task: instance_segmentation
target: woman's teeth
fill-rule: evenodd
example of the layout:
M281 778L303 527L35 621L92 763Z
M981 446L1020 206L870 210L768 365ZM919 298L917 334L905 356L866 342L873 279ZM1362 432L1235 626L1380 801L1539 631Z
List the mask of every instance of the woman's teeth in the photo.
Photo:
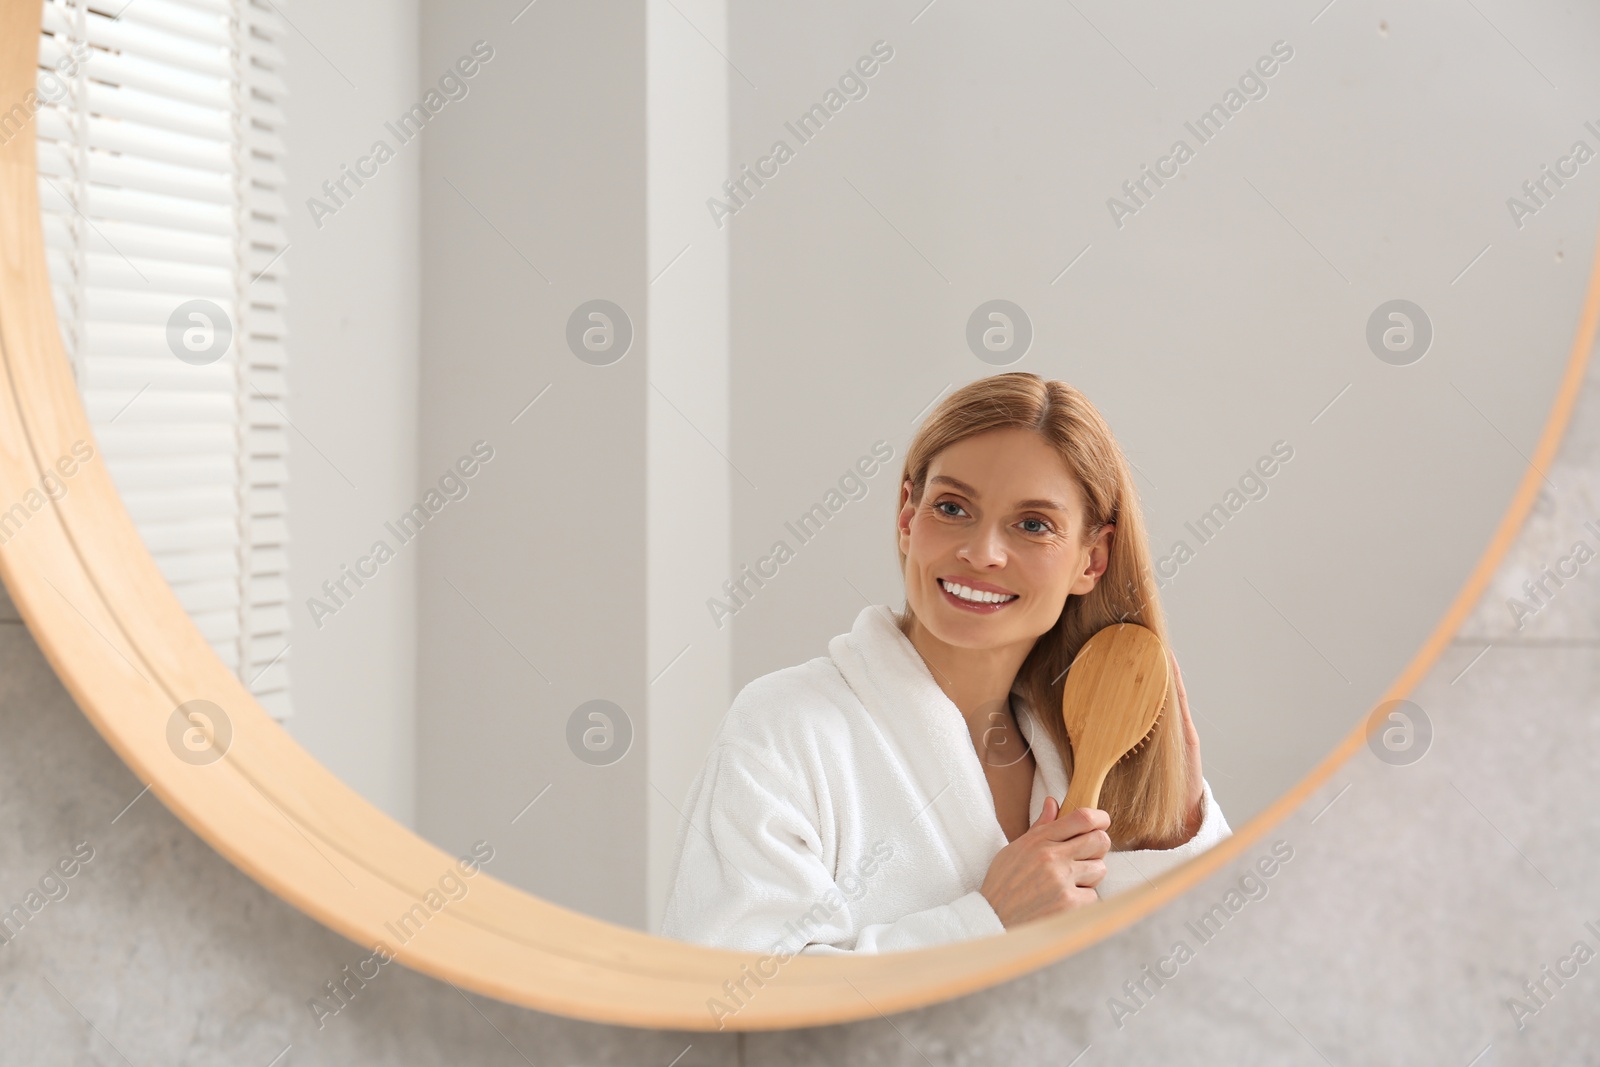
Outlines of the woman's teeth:
M967 587L945 581L941 579L940 583L943 589L955 596L974 603L1003 603L1017 598L1015 594L1000 594L973 590Z

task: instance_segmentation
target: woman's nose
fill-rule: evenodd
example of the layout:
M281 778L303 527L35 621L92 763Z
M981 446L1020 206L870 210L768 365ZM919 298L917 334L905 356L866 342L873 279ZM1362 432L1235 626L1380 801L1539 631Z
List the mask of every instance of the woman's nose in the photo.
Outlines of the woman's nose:
M990 526L980 526L974 532L972 536L958 554L965 560L975 566L989 565L1005 561L1003 549L998 528Z

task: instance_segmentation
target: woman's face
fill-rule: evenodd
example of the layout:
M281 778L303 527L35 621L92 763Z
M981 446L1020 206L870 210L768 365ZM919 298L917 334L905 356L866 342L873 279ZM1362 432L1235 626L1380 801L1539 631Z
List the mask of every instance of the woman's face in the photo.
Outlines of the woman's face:
M994 648L1034 640L1054 626L1070 594L1088 593L1104 570L1114 527L1108 523L1088 546L1083 545L1083 493L1057 454L1041 436L1026 429L1006 428L975 435L945 449L931 463L922 499L916 506L910 502L911 482L904 482L900 495L899 546L906 556L904 576L908 602L918 621L938 640L961 648ZM967 599L975 589L983 600L1000 602L974 603Z

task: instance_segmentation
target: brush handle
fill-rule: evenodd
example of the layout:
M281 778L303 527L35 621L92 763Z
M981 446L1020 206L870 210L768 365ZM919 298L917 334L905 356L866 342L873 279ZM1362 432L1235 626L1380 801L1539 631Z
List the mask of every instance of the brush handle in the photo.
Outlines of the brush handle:
M1097 774L1093 768L1080 763L1074 768L1075 772L1069 781L1067 792L1061 808L1061 812L1069 812L1079 807L1098 808L1099 795L1110 768L1100 767ZM1080 768L1084 773L1076 773Z

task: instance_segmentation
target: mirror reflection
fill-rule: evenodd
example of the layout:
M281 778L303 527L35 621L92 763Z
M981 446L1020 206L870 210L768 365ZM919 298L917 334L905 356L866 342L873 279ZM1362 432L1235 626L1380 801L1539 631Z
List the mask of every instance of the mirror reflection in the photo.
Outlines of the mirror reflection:
M1582 109L1593 67L1564 38L1519 51L1470 9L1385 14L1353 4L1295 13L1255 2L1149 19L1129 8L697 4L422 4L408 17L366 0L241 16L166 0L106 11L80 0L47 0L33 119L55 309L104 462L150 550L201 633L292 736L368 800L452 854L562 906L670 937L775 953L881 952L978 937L1129 890L1212 846L1291 788L1373 714L1415 741L1371 753L1401 768L1426 754L1427 708L1382 697L1435 631L1491 540L1550 415L1585 288L1597 210L1581 179L1600 137ZM1107 770L1095 804L1063 807L1078 763L1062 712L1069 667L1095 634L1132 623L1154 633L1170 670L1152 729ZM1485 594L1482 617L1518 616L1510 587ZM1092 723L1132 714L1109 697Z
M922 425L906 453L897 530L905 608L867 606L821 658L758 678L740 691L686 802L662 933L688 940L777 953L887 951L997 934L1016 924L1090 904L1199 852L1231 832L1201 772L1199 741L1175 670L1160 695L1161 716L1116 747L1132 750L1112 766L1080 768L1105 778L1094 803L1068 803L1068 776L1080 770L1061 711L1067 675L1094 664L1085 641L1105 628L1137 623L1159 636L1165 631L1132 471L1102 416L1077 389L1025 371L989 376L952 393ZM1105 699L1092 708L1097 719L1127 716L1126 703ZM1096 696L1127 696L1110 687Z

